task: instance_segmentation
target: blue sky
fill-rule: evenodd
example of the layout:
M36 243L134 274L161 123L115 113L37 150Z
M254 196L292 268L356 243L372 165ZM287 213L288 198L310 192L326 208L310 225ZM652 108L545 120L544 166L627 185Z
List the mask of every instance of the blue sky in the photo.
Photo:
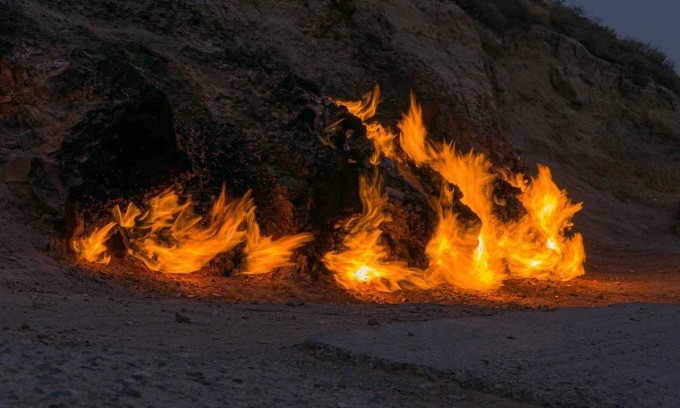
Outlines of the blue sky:
M624 37L630 37L658 47L674 62L676 71L680 72L680 0L565 0L568 5L582 6L588 16L600 19L603 24L611 27Z

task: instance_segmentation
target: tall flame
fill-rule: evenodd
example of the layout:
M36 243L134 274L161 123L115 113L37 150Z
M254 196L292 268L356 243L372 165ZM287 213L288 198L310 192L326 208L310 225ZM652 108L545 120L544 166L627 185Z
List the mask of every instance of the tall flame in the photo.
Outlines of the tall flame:
M330 252L324 255L323 261L328 269L335 272L335 279L344 287L350 289L359 289L367 284L380 291L391 292L399 289L407 282L414 286L424 288L428 286L420 276L421 272L416 269L408 267L404 261L388 261L388 252L386 247L380 243L381 225L391 221L390 216L386 213L387 197L382 191L381 182L376 172L372 178L364 176L360 177L360 196L363 208L361 214L350 218L344 225L345 237L343 241L344 250L340 252Z
M493 214L492 200L494 175L490 172L491 164L481 153L458 154L453 145L443 144L436 151L432 151L431 167L440 174L448 182L458 187L463 195L461 202L469 207L478 217L482 221L477 237L477 244L471 256L472 263L463 268L457 267L444 274L447 281L467 289L490 289L501 285L506 276L498 242L503 233L503 226L498 222ZM453 235L467 234L468 238L465 242L469 242L469 232L456 231ZM441 232L453 232L449 227ZM435 234L434 239L442 239ZM453 240L449 235L446 239ZM432 258L436 263L438 259Z
M560 280L568 280L584 274L583 261L585 257L582 236L577 233L570 237L563 233L572 227L571 219L582 207L581 203L574 204L568 199L566 191L560 190L553 181L549 168L539 165L537 176L528 184L519 174L515 178L515 185L523 191L519 197L528 213L514 225L514 230L506 239L508 267L514 275L519 277L556 278Z
M393 159L397 159L394 141L396 136L390 129L375 121L369 121L377 113L377 108L381 101L380 96L380 87L376 84L372 92L366 93L360 101L332 100L337 104L346 108L348 112L360 119L365 125L367 138L372 141L374 148L374 153L370 159L371 163L375 165L379 163L381 155Z
M493 184L497 176L492 170L492 165L482 153L458 153L453 144L429 142L422 118L422 110L411 93L409 109L399 123L399 145L405 156L417 166L428 166L441 175L446 182L442 187L435 208L438 215L438 224L426 248L430 266L423 271L408 267L404 263L385 262L386 249L378 243L379 225L390 218L385 214L386 198L378 189L378 184L361 184L361 194L364 210L359 219L366 222L348 221L352 226L344 244L347 249L339 254L330 253L323 259L344 287L360 289L363 283L379 277L382 282L391 282L380 289L389 291L399 289L399 282L411 282L414 286L425 288L447 282L465 289L484 290L498 288L508 277L527 277L566 280L582 275L585 256L581 234L566 235L572 225L571 219L581 208L581 204L571 203L565 192L556 186L547 167L539 165L537 177L528 181L523 174L503 175L508 182L521 190L519 198L527 213L519 221L502 222L494 214ZM370 127L383 126L366 120L375 115L380 92L378 86L360 102L339 102L364 122L367 128L367 136L371 139ZM470 208L481 221L472 225L460 221L451 208L454 188L459 189L462 194L461 202ZM397 149L385 150L374 140L375 158L382 154L386 157L401 160Z
M287 264L293 251L311 239L310 233L283 237L277 240L262 236L255 218L255 207L249 192L239 199L228 200L224 187L206 219L193 211L193 203L190 197L182 199L178 191L169 189L150 199L145 204L146 211L142 212L135 204L130 203L124 212L116 205L112 211L115 221L85 237L78 238L72 241L72 247L78 256L86 261L108 263L110 259L106 242L112 235L114 226L119 225L128 239L128 253L140 260L151 270L169 273L191 273L203 267L219 254L230 250L246 241L247 267L246 273L265 273Z
M414 94L411 91L410 98L410 105L408 113L404 115L398 125L400 132L399 141L402 149L415 164L419 166L428 162L432 159L433 152L431 147L426 141L427 132L422 119L422 109L416 102Z

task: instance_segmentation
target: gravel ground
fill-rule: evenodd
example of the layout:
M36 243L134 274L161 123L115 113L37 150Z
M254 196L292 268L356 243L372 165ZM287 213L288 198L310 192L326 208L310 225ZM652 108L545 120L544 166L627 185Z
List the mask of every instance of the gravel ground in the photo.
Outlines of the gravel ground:
M344 331L319 335L313 340L321 349L334 355L341 354L353 361L367 360L378 366L406 366L453 378L469 387L488 390L554 407L674 408L680 406L680 345L678 347L680 306L645 303L616 305L604 308L567 308L545 312L536 311L507 313L489 316L391 324L379 328Z
M309 406L332 407L387 406L428 406L523 407L528 405L502 397L464 389L451 380L436 377L427 372L382 368L337 359L317 358L315 349L306 345L309 338L326 332L395 322L496 313L492 310L471 306L406 305L317 305L294 300L283 304L230 304L125 293L102 286L97 293L66 294L7 284L0 290L1 324L0 345L0 407L47 406Z

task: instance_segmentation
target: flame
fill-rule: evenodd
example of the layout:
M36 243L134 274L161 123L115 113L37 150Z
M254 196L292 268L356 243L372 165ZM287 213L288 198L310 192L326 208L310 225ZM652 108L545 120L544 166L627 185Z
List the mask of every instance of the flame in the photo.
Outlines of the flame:
M88 262L93 262L107 264L110 262L111 257L108 251L108 247L104 244L111 236L116 223L110 222L103 227L97 228L89 235L71 241L71 247L76 253L80 259L83 259Z
M474 262L474 253L480 248L479 235L479 225L468 228L451 209L454 190L450 185L444 184L441 189L441 194L437 204L438 223L432 237L426 247L426 254L431 261L426 272L426 279L434 284L449 282L460 287L473 288L478 280L474 274L474 270L472 266Z
M189 273L201 269L219 254L229 251L241 243L246 241L247 273L265 273L287 264L293 251L311 239L311 234L301 234L283 237L277 240L262 236L255 218L255 207L249 192L239 199L228 200L224 187L207 217L201 217L194 212L191 197L181 198L179 192L173 189L166 190L146 202L144 212L131 202L123 213L118 205L111 210L115 221L85 237L72 240L72 247L79 257L90 262L108 263L110 259L104 242L111 236L113 227L119 224L128 239L128 253L141 261L151 270L169 273Z
M380 224L390 220L385 212L387 201L378 189L379 183L368 184L363 178L360 191L364 209L358 219L351 219L344 228L350 232L343 243L347 250L340 253L328 253L324 259L327 267L336 273L336 279L346 288L359 289L374 281L387 282L380 290L397 290L404 281L422 289L446 282L465 289L486 290L497 288L509 277L568 280L582 275L585 256L581 234L566 235L572 226L571 218L581 209L581 203L572 203L565 192L556 186L547 167L539 165L537 177L529 180L522 174L499 174L522 191L518 198L527 212L518 222L502 222L494 214L493 184L497 176L487 158L481 153L470 152L466 154L458 152L453 144L431 142L427 140L427 131L422 120L422 110L411 92L409 109L399 122L399 146L408 160L419 166L428 166L446 180L434 205L439 221L426 247L429 265L425 271L407 267L403 262L384 261L388 250L378 243ZM377 86L359 102L340 102L352 113L356 112L367 128L367 136L371 137L370 127L382 126L373 121L365 122L376 113L380 91ZM474 223L462 222L452 210L454 187L462 193L461 201L477 215L479 222ZM375 151L401 161L400 154L394 145L389 156L379 149L374 139Z
M119 225L124 228L132 228L135 224L135 219L141 215L141 210L133 203L129 203L125 213L122 213L119 206L117 205L113 208L112 213L114 218Z
M523 191L519 197L528 213L514 226L513 233L507 238L507 254L508 266L514 276L524 277L549 278L568 280L583 274L583 262L585 258L582 236L578 233L568 238L563 232L572 228L571 218L583 207L581 203L574 204L568 199L566 191L560 190L554 182L549 168L539 165L537 176L528 183L519 175L515 177L515 185Z
M548 167L539 165L535 178L495 170L484 154L458 151L454 144L430 141L422 117L422 109L411 92L409 109L397 124L398 135L374 119L380 101L380 89L377 85L359 101L333 100L362 121L375 150L370 161L376 166L372 177L362 176L359 184L362 212L349 218L342 226L344 237L340 250L327 252L322 260L340 285L351 290L373 289L388 292L406 288L428 289L446 283L468 290L490 290L500 287L508 277L567 280L583 275L585 255L582 234L568 232L573 228L572 218L582 207L582 203L573 203L555 183ZM261 274L289 264L293 251L311 240L312 236L306 233L277 238L263 236L256 221L254 203L249 193L237 199L228 199L224 188L207 217L201 217L194 212L191 197L181 197L178 191L170 189L148 200L141 209L131 202L123 212L118 205L112 209L114 221L94 230L91 234L72 240L71 246L81 260L108 263L111 258L105 243L116 230L123 232L127 240L129 253L143 262L149 269L171 273L189 273L204 267L217 255L231 250L243 243L245 258L244 274ZM429 168L441 176L442 182L438 197L430 198L438 223L424 249L430 263L426 269L411 267L406 261L393 259L382 237L382 227L391 222L388 199L383 189L378 166L383 157L400 163ZM493 210L504 202L494 196L494 185L499 176L519 190L517 198L526 211L516 221L501 221ZM462 217L454 211L454 191L476 217Z
M387 261L388 254L387 248L379 242L382 234L380 226L392 220L385 210L388 201L386 195L382 193L381 181L376 172L371 179L363 175L360 179L360 196L362 204L362 213L349 219L344 225L344 230L347 234L343 241L344 250L340 252L330 252L324 255L323 261L327 268L334 272L335 279L344 287L348 289L356 289L369 285L379 291L391 292L399 289L405 284L423 288L428 287L418 270L410 267L404 261Z
M380 87L376 84L372 92L366 93L360 101L332 100L337 104L344 107L353 115L362 120L366 128L366 137L373 142L374 152L370 160L373 165L379 164L381 154L387 158L396 159L396 149L394 143L396 136L392 131L375 121L367 121L376 114L378 105L381 101L380 96Z
M233 248L244 240L245 232L239 228L253 205L249 193L237 200L227 201L225 188L223 188L218 199L214 204L204 226L200 224L203 218L194 212L191 198L187 197L182 204L178 192L170 189L152 198L146 203L147 211L135 222L128 235L130 242L129 254L141 260L150 270L174 273L187 273L196 271L204 266L217 255ZM130 214L123 214L123 219L131 218ZM119 208L114 208L114 214L120 213Z
M493 214L492 196L494 175L490 172L491 164L481 153L475 153L461 154L455 151L455 146L449 144L443 144L437 149L430 149L430 166L436 171L448 182L458 187L463 195L461 202L469 207L477 216L481 222L477 235L475 248L470 257L471 263L458 264L445 270L439 269L439 273L449 282L466 289L488 290L499 286L506 277L505 268L498 243L504 231L503 225L498 222ZM468 248L471 240L470 233L458 222L459 232L452 227L437 230L432 239L437 240L446 239L452 242L457 242ZM438 237L437 233L448 234L443 237ZM462 242L458 237L462 235L466 237ZM430 257L436 264L439 259ZM464 250L462 247L455 250Z
M268 273L273 270L281 267L290 265L290 259L294 250L312 240L312 234L307 233L303 233L290 236L285 236L275 240L272 237L262 236L260 232L260 228L255 219L254 211L251 211L248 215L247 223L248 227L246 234L246 246L244 251L247 255L246 260L246 268L243 274L251 275Z
M408 113L404 115L398 125L400 132L399 141L402 149L417 166L427 163L432 159L433 152L431 147L426 140L427 132L422 120L422 109L416 102L414 94L411 91L410 98L410 107Z
M380 97L380 88L378 84L375 84L373 91L365 94L360 101L352 101L337 99L330 99L338 105L343 106L354 116L358 118L363 122L365 122L376 114L378 106L382 100Z

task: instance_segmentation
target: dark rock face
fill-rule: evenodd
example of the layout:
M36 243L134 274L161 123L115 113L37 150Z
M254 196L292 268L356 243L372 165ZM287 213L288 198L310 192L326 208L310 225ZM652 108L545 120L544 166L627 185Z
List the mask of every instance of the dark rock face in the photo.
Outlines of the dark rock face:
M189 164L186 154L178 147L175 137L173 112L165 93L145 82L144 78L129 64L114 57L105 57L89 75L93 80L94 90L104 102L101 106L87 112L86 117L67 132L56 156L70 185L77 186L92 184L93 193L112 195L130 194L140 188L149 188L164 183L167 178L189 170ZM86 51L76 50L72 63L86 58Z

